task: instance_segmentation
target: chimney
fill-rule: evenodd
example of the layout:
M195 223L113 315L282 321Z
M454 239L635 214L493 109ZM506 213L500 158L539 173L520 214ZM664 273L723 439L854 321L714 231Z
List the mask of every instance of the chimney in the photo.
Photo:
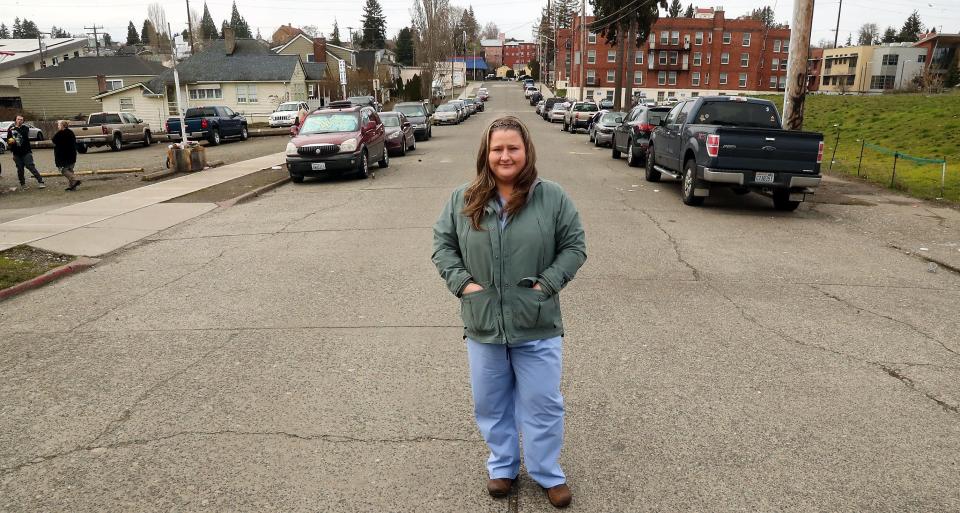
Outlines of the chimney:
M223 27L223 34L225 50L226 55L232 55L236 48L236 40L235 33L233 29L228 27Z
M98 90L101 94L102 93L107 91L107 86L105 76L101 74L96 75L96 77L98 86Z
M319 63L324 63L326 60L326 39L322 37L318 38L313 38L313 48L314 62Z

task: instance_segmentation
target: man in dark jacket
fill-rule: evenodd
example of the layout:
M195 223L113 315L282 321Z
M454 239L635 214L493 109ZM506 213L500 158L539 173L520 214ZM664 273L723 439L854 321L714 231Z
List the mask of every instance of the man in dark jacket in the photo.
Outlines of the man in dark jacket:
M8 145L13 156L17 171L21 189L27 189L24 172L24 168L29 169L38 183L38 188L45 189L45 185L39 172L35 167L29 136L29 127L25 125L23 116L17 115L15 122L15 126L10 127L8 131Z
M73 171L77 159L76 138L74 133L69 128L69 121L65 120L61 120L57 122L58 128L58 132L53 136L55 163L59 170L68 180L68 184L67 191L73 191L81 184L81 180L76 180Z

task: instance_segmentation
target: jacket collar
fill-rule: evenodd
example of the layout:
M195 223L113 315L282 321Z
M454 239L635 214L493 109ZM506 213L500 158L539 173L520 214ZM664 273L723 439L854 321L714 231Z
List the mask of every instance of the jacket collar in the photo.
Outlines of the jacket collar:
M493 198L491 198L485 208L488 213L495 213L499 211L500 206L498 202L498 198L496 196ZM526 204L529 204L532 199L536 189L542 182L541 178L537 177L531 186L528 192L528 195L526 200Z

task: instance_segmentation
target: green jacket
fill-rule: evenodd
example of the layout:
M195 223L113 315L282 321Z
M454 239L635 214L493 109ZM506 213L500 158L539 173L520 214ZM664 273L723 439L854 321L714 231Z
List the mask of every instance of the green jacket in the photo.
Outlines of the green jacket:
M465 336L478 342L508 344L554 337L564 333L558 293L575 275L586 259L585 237L575 205L558 184L537 179L522 210L509 220L501 232L498 216L500 205L495 199L487 205L481 231L474 230L469 218L463 215L465 185L455 190L434 227L434 250L432 259L451 292L461 298L461 314L465 329ZM483 286L484 290L462 296L462 290L471 281ZM542 290L530 288L538 281Z

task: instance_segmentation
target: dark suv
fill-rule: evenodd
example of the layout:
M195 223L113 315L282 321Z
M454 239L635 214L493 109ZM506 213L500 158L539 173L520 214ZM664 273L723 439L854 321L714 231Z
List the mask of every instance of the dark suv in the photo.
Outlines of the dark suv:
M551 97L553 98L546 99L543 107L541 111L541 117L545 120L549 120L550 111L556 103L561 103L567 101L565 97Z
M415 136L417 140L429 140L432 136L432 132L433 116L428 111L426 106L421 102L403 102L395 105L393 110L403 113L413 126Z
M629 166L637 167L645 162L651 134L661 121L670 112L670 107L649 107L642 105L638 105L631 110L620 125L615 128L611 142L612 152L612 158L620 159L621 152L627 153L627 161Z
M338 173L354 173L365 178L371 176L370 161L375 159L381 168L389 166L389 156L386 149L385 128L377 113L372 107L331 108L314 111L304 121L298 135L291 140L286 149L286 160L289 173L293 182L301 184L306 176L316 176Z

